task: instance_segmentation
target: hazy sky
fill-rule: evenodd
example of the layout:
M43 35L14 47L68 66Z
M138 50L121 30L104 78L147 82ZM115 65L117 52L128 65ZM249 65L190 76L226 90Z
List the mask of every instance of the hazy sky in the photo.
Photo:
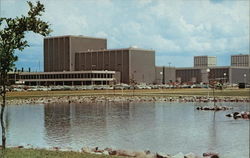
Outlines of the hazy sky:
M136 46L141 48L152 49L156 50L156 65L167 65L170 61L172 66L180 67L193 65L193 56L198 55L206 55L217 56L217 63L221 66L230 64L230 54L240 54L238 53L249 54L249 0L41 0L45 5L45 12L42 17L50 23L53 30L52 36L57 35L81 35L107 38L108 42L108 48L126 48L132 46ZM34 71L39 69L43 71L43 41L41 36L27 33L27 37L30 47L21 52L16 52L20 58L16 66L26 68L31 67ZM1 17L15 17L28 12L28 6L25 0L0 0L1 5L0 8Z

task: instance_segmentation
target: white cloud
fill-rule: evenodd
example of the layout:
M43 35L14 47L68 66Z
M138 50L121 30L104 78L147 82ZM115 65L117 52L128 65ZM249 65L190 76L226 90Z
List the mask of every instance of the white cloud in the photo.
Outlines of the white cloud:
M214 3L209 0L204 0L200 1L194 0L178 0L174 1L170 0L140 0L136 1L130 0L93 0L89 1L67 0L54 1L43 0L46 10L43 19L50 22L54 31L52 35L72 34L77 35L98 36L108 38L108 47L113 48L127 47L134 45L145 48L151 48L156 50L156 54L160 56L159 64L171 57L177 66L183 66L184 62L176 61L183 59L190 58L194 55L215 55L226 56L237 53L249 53L249 1L223 1ZM27 5L25 0L5 0L2 2L1 15L14 17L27 11ZM29 35L28 40L36 45L43 39L37 36L35 41L33 35ZM40 51L42 51L42 42L40 45ZM173 58L174 55L178 55L178 58Z

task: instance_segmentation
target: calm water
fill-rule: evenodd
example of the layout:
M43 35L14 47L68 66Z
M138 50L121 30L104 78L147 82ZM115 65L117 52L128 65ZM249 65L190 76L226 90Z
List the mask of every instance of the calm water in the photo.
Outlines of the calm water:
M219 152L222 157L229 158L249 158L249 120L235 120L225 117L225 114L236 111L249 111L250 105L245 103L223 103L222 105L234 106L234 110L214 112L195 111L196 103L149 103L97 104L93 105L89 104L61 104L39 105L26 105L18 106L12 105L7 107L6 113L7 127L7 145L24 145L31 144L37 147L48 147L59 146L63 148L71 148L77 150L85 146L93 147L98 146L102 148L109 147L120 149L143 150L148 149L155 152L163 152L173 154L180 152L186 153L193 152L200 155L204 152Z

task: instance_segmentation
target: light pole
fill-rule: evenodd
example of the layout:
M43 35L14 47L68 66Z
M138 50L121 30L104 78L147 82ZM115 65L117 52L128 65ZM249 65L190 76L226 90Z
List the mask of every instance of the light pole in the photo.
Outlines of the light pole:
M224 85L227 81L226 76L228 74L224 73L223 76L224 74L224 83L223 83Z
M161 79L161 84L163 84L163 72L160 72L161 77L160 81Z
M211 73L211 70L209 68L206 70L208 73L208 78L209 84L210 86L210 82L211 80L209 79L211 75L211 78L214 79L214 77ZM215 88L213 79L212 82L212 84L211 85L213 89L213 96L214 108L215 106L215 97L214 92L215 94L215 89L213 88Z
M245 74L243 74L244 78L244 83L246 87L246 79L247 75Z

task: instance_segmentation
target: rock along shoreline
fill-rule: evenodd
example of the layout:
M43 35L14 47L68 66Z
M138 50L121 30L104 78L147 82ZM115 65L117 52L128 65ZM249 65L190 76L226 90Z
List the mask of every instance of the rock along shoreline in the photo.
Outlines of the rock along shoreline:
M201 103L218 102L245 102L250 103L250 98L246 97L219 97L213 98L215 97L199 96L176 96L172 97L156 96L113 96L97 95L93 95L91 96L65 96L41 97L35 98L21 99L17 99L7 100L7 105L11 105L34 104L39 104L60 103L80 103L78 104L85 103L93 103L112 102L116 103L123 102L197 102Z
M218 153L210 152L206 152L201 155L198 155L192 152L184 154L181 152L178 153L173 155L164 153L160 153L158 152L154 153L149 150L141 151L135 151L127 150L115 149L109 148L101 149L97 147L93 148L85 147L81 148L81 150L74 151L74 150L60 148L60 147L42 148L35 148L31 145L29 144L26 146L13 146L8 148L27 149L32 149L37 150L42 149L50 151L57 151L61 152L66 151L72 151L82 153L98 155L113 156L125 157L130 158L128 157L141 158L219 158L219 154ZM2 146L0 146L0 149L2 149Z

